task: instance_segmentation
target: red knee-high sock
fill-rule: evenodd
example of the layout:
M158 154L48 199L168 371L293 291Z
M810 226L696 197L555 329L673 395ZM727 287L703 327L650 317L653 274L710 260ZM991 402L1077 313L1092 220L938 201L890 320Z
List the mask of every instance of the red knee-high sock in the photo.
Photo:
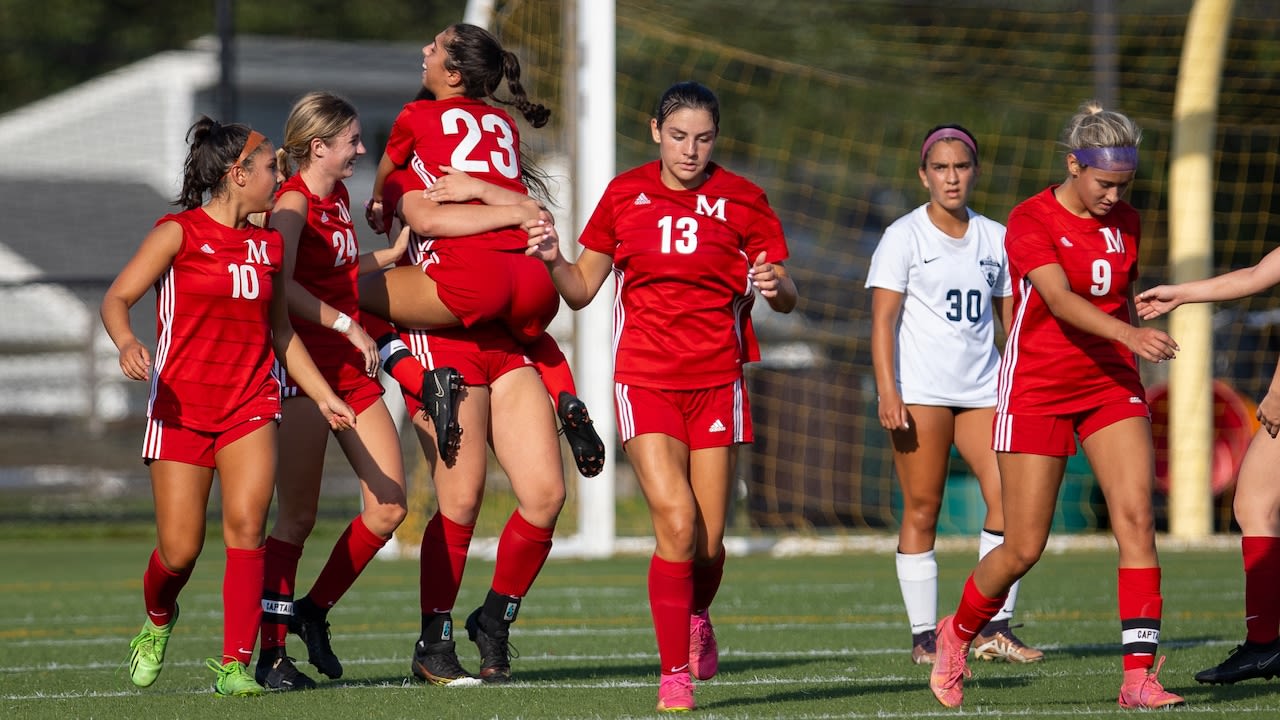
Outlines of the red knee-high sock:
M143 579L144 602L148 616L154 625L162 626L170 624L178 595L190 578L193 568L177 571L168 568L161 562L157 548L151 555Z
M368 529L360 515L351 522L336 543L326 563L306 597L321 610L328 610L343 596L368 564L389 539L380 537Z
M294 591L298 564L303 552L303 547L268 536L265 543L264 584L262 599L261 646L263 650L278 648L285 645L289 619L293 612Z
M1247 640L1252 643L1264 644L1274 642L1280 634L1280 595L1277 591L1280 586L1280 538L1260 536L1247 536L1242 538L1242 549L1245 577L1245 605Z
M541 375L542 381L552 399L557 401L561 392L567 392L576 396L577 392L571 369L563 352L550 334L545 332L524 347L527 356Z
M381 366L390 375L409 393L415 397L421 397L424 369L420 362L415 358L401 339L399 333L392 324L381 318L366 312L361 314L361 323L368 335L375 340L378 346Z
M1160 591L1161 571L1159 567L1146 568L1120 568L1118 572L1118 606L1122 628L1123 670L1150 669L1154 664L1159 642L1162 612L1162 599Z
M696 613L704 611L710 607L717 593L722 580L726 553L722 547L720 552L715 559L706 564L694 563L693 568L694 592L693 611Z
M223 661L237 660L246 664L250 662L258 634L262 613L261 599L263 592L265 553L265 546L254 549L227 548L223 585L223 612L224 616Z
M662 559L655 554L651 559L648 577L649 598L657 642L662 674L674 674L688 671L689 655L689 627L694 588L692 561L670 562Z
M519 598L526 594L543 566L551 550L554 525L550 528L541 528L531 524L516 510L510 517L499 540L492 589L499 594Z
M429 521L422 540L420 556L420 595L421 611L423 615L432 615L451 611L454 607L465 567L470 543L476 526L457 524L438 511Z
M977 589L972 573L966 581L962 593L962 597L954 617L953 629L963 642L970 642L977 634L1003 606L1007 597L1007 593L993 598L986 597Z

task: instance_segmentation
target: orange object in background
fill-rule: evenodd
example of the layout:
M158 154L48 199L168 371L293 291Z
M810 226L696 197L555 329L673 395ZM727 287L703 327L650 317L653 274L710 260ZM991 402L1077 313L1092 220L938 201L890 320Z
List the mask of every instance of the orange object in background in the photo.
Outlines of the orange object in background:
M1211 464L1211 487L1214 497L1218 497L1233 486L1252 436L1260 426L1256 416L1256 405L1224 382L1215 379L1212 387L1214 420L1213 453ZM1151 418L1155 456L1155 486L1158 493L1167 494L1169 490L1168 391L1167 384L1162 383L1148 388L1147 398L1152 414Z

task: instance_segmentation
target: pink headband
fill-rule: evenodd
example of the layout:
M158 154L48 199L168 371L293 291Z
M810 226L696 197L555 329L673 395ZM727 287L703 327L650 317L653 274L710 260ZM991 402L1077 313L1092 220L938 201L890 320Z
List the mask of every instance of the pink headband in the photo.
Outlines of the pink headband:
M1136 170L1138 161L1138 149L1134 146L1123 146L1121 147L1094 147L1074 149L1071 153L1080 165L1086 167L1091 167L1110 172L1127 172Z
M941 128L928 136L922 145L920 155L922 165L926 160L927 154L932 145L941 140L946 139L959 139L970 151L976 163L977 159L977 149L972 139L964 132L955 128Z

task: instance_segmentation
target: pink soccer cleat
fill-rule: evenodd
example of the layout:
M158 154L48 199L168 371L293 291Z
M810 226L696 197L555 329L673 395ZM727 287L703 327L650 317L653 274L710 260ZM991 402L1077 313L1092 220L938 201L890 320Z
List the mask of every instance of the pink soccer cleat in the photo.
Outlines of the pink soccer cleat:
M1186 704L1184 698L1164 689L1157 677L1165 659L1163 655L1149 674L1146 669L1141 668L1125 671L1118 699L1120 707L1128 709L1152 709Z
M930 688L939 702L947 708L959 708L963 701L963 680L972 676L967 666L969 643L961 640L953 629L954 615L943 618L938 624L936 644L937 649L935 662L930 675Z
M693 683L687 671L678 673L662 675L658 692L658 702L656 708L658 712L683 712L695 709L694 692Z
M713 626L709 618L709 612L705 610L699 613L692 614L690 620L690 669L692 676L698 680L706 680L715 676L718 671L718 648Z

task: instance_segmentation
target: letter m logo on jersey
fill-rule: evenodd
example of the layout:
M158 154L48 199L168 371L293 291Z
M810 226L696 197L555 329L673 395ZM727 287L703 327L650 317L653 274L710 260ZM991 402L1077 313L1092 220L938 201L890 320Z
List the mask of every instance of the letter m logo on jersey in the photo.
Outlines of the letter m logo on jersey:
M245 241L247 247L246 264L266 265L270 265L270 261L268 257L266 240L257 240L250 238Z
M718 198L714 204L710 203L705 195L697 195L697 206L696 210L697 214L707 216L714 217L722 221L726 221L725 214L725 206L726 202L725 198Z
M1113 253L1120 254L1125 254L1124 240L1121 233L1118 228L1108 228L1104 227L1099 230L1104 236L1106 243L1106 252L1109 254Z

